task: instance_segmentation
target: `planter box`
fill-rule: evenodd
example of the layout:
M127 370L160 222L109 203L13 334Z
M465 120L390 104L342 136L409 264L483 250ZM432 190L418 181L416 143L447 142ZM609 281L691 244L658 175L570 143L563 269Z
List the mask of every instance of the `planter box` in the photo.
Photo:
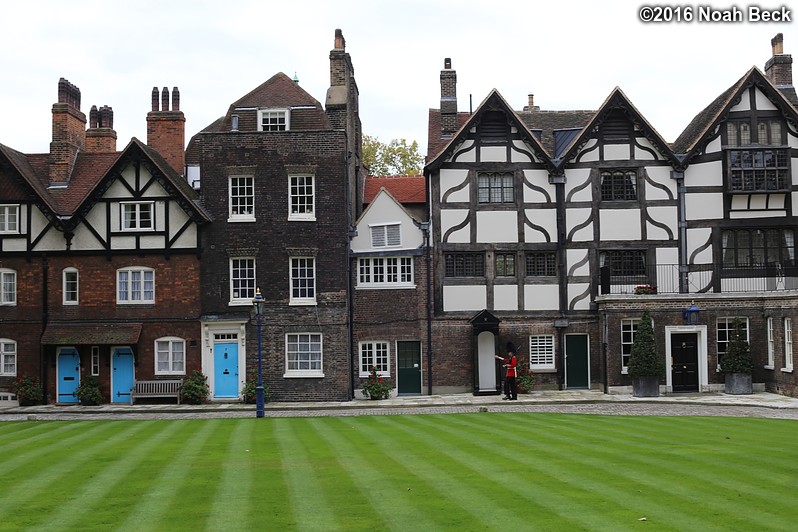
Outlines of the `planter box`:
M753 394L752 383L752 376L749 374L737 373L725 374L725 393L729 394L738 395Z
M633 380L633 397L659 397L660 394L659 389L659 377L640 377Z

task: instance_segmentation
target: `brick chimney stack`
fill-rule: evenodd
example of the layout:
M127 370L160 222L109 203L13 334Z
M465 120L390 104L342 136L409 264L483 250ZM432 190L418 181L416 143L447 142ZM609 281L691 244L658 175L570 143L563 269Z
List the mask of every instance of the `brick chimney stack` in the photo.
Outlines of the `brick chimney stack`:
M765 63L765 73L767 78L778 88L792 87L792 58L790 54L784 54L783 49L783 34L779 33L771 40L772 52L772 57Z
M113 112L112 108L106 105L98 109L96 106L92 106L89 116L89 128L86 132L86 151L94 153L116 152L116 147L117 135L113 127Z
M86 139L86 116L80 110L81 94L79 88L62 78L58 81L58 101L53 105L52 140L50 146L49 171L50 185L67 184L79 152L85 149Z
M457 118L456 71L451 68L451 58L445 58L444 63L444 68L440 74L441 93L440 104L441 138L451 138L458 129Z
M147 145L156 150L177 173L183 175L185 171L185 116L179 109L180 98L178 87L173 87L171 97L171 111L169 103L169 91L167 87L163 88L161 94L161 104L159 108L159 92L157 87L153 87L152 94L152 111L147 114Z

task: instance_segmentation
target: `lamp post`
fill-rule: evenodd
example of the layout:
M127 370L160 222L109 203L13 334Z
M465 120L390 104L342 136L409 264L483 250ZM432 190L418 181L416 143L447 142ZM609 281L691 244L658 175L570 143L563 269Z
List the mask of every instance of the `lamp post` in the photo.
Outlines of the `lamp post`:
M265 396L263 384L262 361L262 339L261 330L264 299L259 288L257 288L255 298L252 300L257 322L258 359L257 375L256 400L256 418L262 418L265 414Z

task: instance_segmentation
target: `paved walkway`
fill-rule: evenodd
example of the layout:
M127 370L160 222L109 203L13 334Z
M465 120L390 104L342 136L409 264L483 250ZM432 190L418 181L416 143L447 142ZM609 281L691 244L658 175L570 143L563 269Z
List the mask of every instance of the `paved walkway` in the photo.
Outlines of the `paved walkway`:
M519 401L502 401L500 396L478 396L463 394L403 397L377 401L358 399L342 402L267 403L265 417L338 416L371 415L490 412L548 412L616 415L671 415L760 417L798 419L798 398L763 392L750 395L729 395L722 393L669 394L654 398L637 398L624 394L605 394L597 391L578 390L574 391L539 391L519 396ZM0 406L0 421L37 420L114 419L154 419L243 418L255 416L255 406L241 403L214 403L202 405L151 404L84 406L65 406L45 405L29 407Z

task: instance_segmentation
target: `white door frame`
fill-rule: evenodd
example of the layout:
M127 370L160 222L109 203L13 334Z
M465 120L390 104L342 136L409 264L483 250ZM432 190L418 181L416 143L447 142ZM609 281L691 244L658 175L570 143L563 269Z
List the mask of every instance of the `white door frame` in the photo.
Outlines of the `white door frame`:
M208 378L208 384L212 393L215 388L214 357L213 351L215 343L230 343L234 340L215 342L214 335L219 334L236 334L239 348L238 359L238 368L239 378L238 393L240 399L243 390L243 386L246 379L246 362L247 358L246 347L246 321L228 321L226 322L201 322L202 336L202 371ZM212 394L209 400L215 400Z
M671 335L683 333L697 333L698 362L698 383L699 391L704 392L710 391L710 387L708 381L709 368L708 367L708 353L707 349L708 339L707 325L685 325L681 326L665 326L665 344L666 384L668 392L672 392L672 367L673 361L671 351Z

